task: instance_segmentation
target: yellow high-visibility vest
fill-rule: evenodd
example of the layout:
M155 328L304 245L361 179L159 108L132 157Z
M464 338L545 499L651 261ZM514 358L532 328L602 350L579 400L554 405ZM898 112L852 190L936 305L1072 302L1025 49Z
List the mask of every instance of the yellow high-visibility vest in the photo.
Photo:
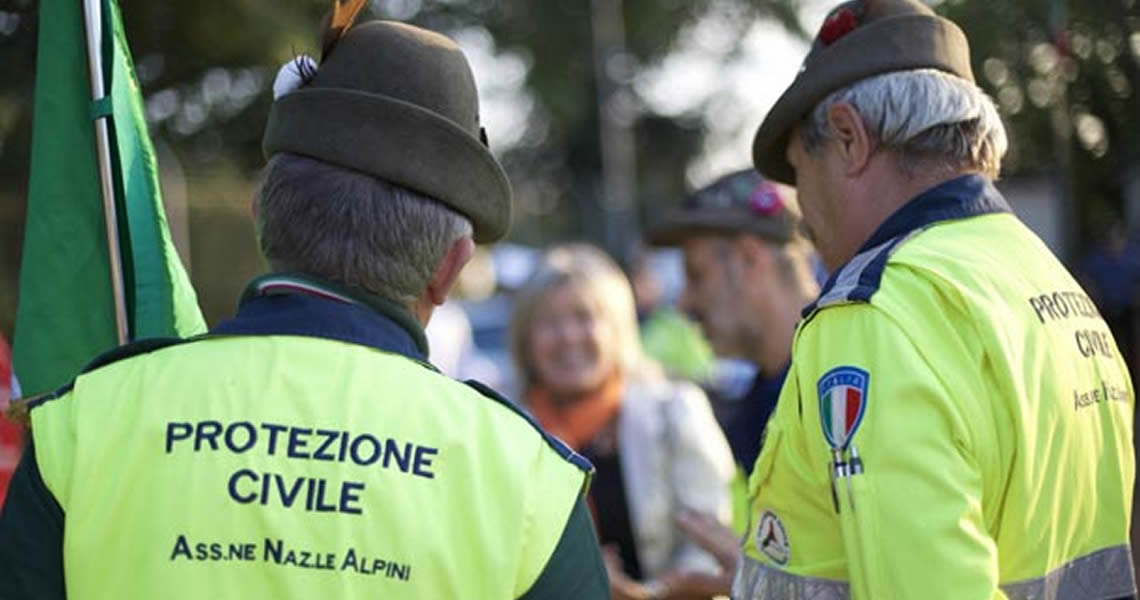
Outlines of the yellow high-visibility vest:
M1126 597L1136 592L1128 537L1135 466L1132 450L1134 393L1125 363L1093 302L1041 241L1019 221L987 179L971 175L947 182L917 197L887 221L848 264L836 272L797 329L792 366L750 481L752 520L734 590L739 599L837 599L1072 600Z
M588 539L594 540L582 495L589 475L589 464L546 436L507 401L445 377L416 358L362 343L341 341L332 325L327 335L216 335L123 358L79 376L68 390L31 408L36 468L64 515L63 561L68 598L464 598L511 599L524 597L543 573L576 506ZM270 310L249 319L281 320L282 327L311 327L321 300L267 297L254 300L270 306L295 303L293 313ZM601 561L597 559L597 579L591 599L607 593ZM379 328L399 329L393 322L375 318ZM366 316L367 308L345 307Z

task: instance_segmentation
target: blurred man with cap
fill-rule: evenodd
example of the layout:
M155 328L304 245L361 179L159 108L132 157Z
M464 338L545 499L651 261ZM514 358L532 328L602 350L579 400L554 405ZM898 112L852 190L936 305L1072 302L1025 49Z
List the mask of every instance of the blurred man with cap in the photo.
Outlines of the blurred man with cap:
M250 283L235 316L202 338L135 343L98 359L68 387L29 405L33 437L14 480L0 523L0 598L48 598L607 598L609 588L583 492L592 468L491 390L450 380L428 364L423 326L445 298L477 243L502 238L509 224L510 187L480 128L475 84L465 57L451 39L405 24L377 21L357 25L334 10L320 63L301 58L281 71L264 139L268 165L253 204L258 240L273 272Z
M653 245L681 247L684 254L686 282L678 307L696 320L718 356L742 358L757 365L758 373L740 405L725 424L726 435L741 473L741 488L751 471L760 450L762 432L777 400L789 362L792 338L802 309L819 295L811 264L812 249L799 233L799 217L786 192L762 178L754 169L728 174L689 196L681 208L668 214L649 231L648 239ZM734 523L742 531L748 525L747 494L743 489Z
M994 103L975 86L966 38L959 28L915 0L858 0L840 5L828 15L799 74L760 126L754 145L755 166L770 179L796 185L806 224L832 275L797 327L790 370L751 479L753 519L734 587L736 598L806 598L1103 599L1133 597L1135 590L1128 536L1134 469L1132 446L1133 387L1111 334L1087 295L1041 241L1017 219L993 184L1008 142Z

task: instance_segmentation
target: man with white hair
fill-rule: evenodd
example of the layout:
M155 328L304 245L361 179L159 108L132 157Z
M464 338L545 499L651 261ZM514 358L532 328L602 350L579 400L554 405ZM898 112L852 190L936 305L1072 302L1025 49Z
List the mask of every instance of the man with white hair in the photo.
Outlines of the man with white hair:
M733 589L736 598L979 599L1105 599L1135 596L1128 532L1134 473L1132 442L1133 387L1111 334L1087 295L1041 241L1018 220L993 185L1008 141L994 104L974 84L966 38L959 28L915 0L858 0L840 5L827 17L797 78L768 114L754 141L756 167L770 179L796 185L806 223L832 276L797 328L792 365L751 478L753 520Z
M320 63L297 60L297 78L279 78L263 144L269 162L253 203L257 237L272 272L251 282L234 316L197 339L138 341L99 358L63 390L28 402L32 435L0 516L0 598L122 598L398 598L607 599L610 591L585 495L592 466L542 430L515 405L480 385L450 380L428 363L424 328L480 242L499 240L509 226L510 186L479 125L476 85L464 53L444 35L396 22L373 21L354 26L336 3Z

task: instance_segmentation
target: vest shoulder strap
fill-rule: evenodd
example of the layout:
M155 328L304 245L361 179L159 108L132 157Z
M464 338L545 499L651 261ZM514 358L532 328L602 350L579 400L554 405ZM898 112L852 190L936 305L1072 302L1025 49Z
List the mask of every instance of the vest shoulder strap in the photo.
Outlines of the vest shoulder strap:
M111 349L99 355L91 361L80 371L79 375L86 374L114 363L134 357L153 352L169 347L192 342L206 337L206 334L187 338L166 337L148 338L135 341ZM29 411L47 402L61 397L71 391L75 382L75 378L53 392L39 395L28 399L24 404Z
M534 419L531 415L526 412L513 402L481 382L474 380L467 380L463 382L485 397L505 406L527 422L543 437L544 441L564 459L586 473L592 475L594 467L586 458L577 453L563 442L543 429Z

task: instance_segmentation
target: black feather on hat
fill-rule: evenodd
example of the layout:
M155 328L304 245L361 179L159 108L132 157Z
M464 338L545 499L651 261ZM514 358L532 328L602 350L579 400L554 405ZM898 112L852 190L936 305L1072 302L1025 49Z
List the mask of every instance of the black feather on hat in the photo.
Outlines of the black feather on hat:
M485 135L480 125L477 92L470 66L457 44L443 35L406 24L388 21L372 21L352 26L363 0L337 0L323 35L321 64L305 85L274 100L262 144L266 158L282 152L298 154L365 173L412 190L443 203L472 221L476 242L491 242L504 237L510 225L511 189L505 173L486 145Z

